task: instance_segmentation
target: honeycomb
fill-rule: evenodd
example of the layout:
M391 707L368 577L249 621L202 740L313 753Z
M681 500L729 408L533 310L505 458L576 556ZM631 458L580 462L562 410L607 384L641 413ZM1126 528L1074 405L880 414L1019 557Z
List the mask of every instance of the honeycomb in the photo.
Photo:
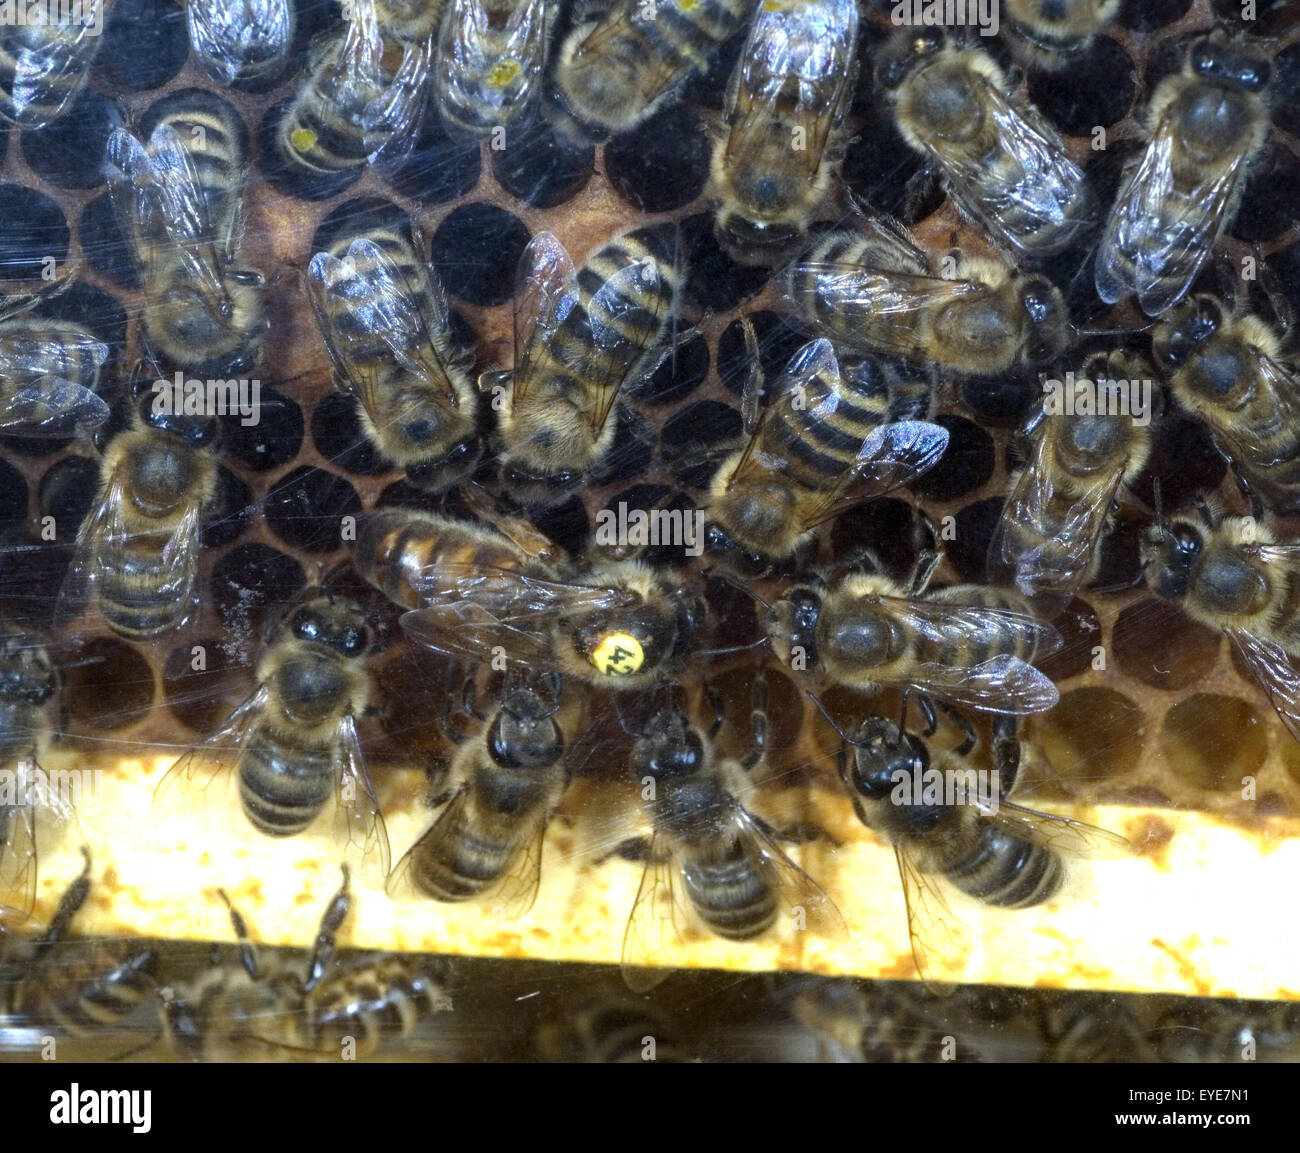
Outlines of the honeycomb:
M386 505L469 511L460 493L431 499L366 444L352 401L339 393L301 284L307 262L330 230L393 205L417 222L479 372L510 365L514 272L529 237L548 229L579 259L629 226L671 226L688 271L677 346L632 404L608 465L584 492L536 518L536 525L576 556L603 508L698 507L722 452L740 435L745 352L739 318L754 323L765 370L776 370L807 337L766 271L735 264L713 239L709 135L743 37L734 38L678 101L635 130L598 145L577 144L543 120L507 133L505 148L453 138L427 124L410 159L386 180L372 169L331 182L304 183L275 156L273 127L299 82L311 37L338 25L338 6L303 2L292 69L266 90L218 90L241 113L253 145L241 263L267 273L270 328L259 369L263 405L257 426L224 421L218 507L203 523L202 616L185 637L129 645L92 620L60 633L52 614L75 535L94 498L99 451L126 420L124 397L94 445L0 437L0 613L52 636L64 671L62 756L108 767L103 819L87 823L97 862L95 894L80 929L103 935L229 940L217 886L260 911L266 943L302 944L338 872L328 838L260 845L238 815L139 833L154 781L180 748L202 741L250 691L263 626L304 587L347 562L344 519ZM1167 509L1204 495L1236 508L1241 497L1206 431L1177 412L1159 420L1154 453L1105 545L1103 571L1056 622L1066 644L1042 664L1062 690L1058 707L1025 723L1027 759L1016 800L1107 807L1091 820L1126 831L1161 884L1178 882L1180 842L1202 858L1270 855L1282 875L1291 857L1277 843L1300 817L1300 751L1222 640L1142 589L1136 543L1158 483ZM103 182L102 148L113 127L137 124L158 101L192 86L216 90L188 52L184 14L168 0L115 0L89 86L68 115L36 133L9 129L0 168L0 279L25 283L51 258L77 282L39 310L87 323L112 348L109 378L125 382L139 357L140 296ZM835 775L837 737L763 647L712 660L706 672L728 706L723 750L740 755L752 744L748 691L760 669L768 676L772 735L756 806L771 820L813 826L824 835L795 854L844 907L886 908L844 953L801 945L698 945L689 965L913 976L892 857L853 817ZM593 708L561 815L546 844L579 880L553 893L549 872L527 930L486 929L460 909L397 915L376 892L359 902L345 939L361 947L613 962L640 871L606 855L636 807L624 766L629 742L607 710ZM940 581L978 581L1015 457L1014 430L1026 407L1024 381L943 381L940 420L952 436L946 457L908 492L855 510L821 532L821 560L866 540L901 574L912 564L918 507L935 523L955 518ZM1241 16L1227 0L1131 0L1075 73L1028 72L1028 91L1108 203L1139 131L1134 116L1188 34ZM360 728L397 853L426 825L425 772L449 751L438 725L446 675L434 658L403 643L390 611L358 580L348 587L374 610L385 648L369 661L379 705ZM938 194L914 195L919 165L872 97L868 56L889 35L888 5L863 4L862 65L837 184L819 219L835 223L848 213L847 190L874 209L901 217L930 248L984 242ZM1300 304L1300 116L1300 36L1284 6L1261 5L1261 27L1277 46L1272 143L1221 246L1231 256L1262 254L1287 299ZM1021 969L984 968L984 980L1288 998L1298 994L1282 963L1253 978L1247 965L1200 974L1150 926L1127 927L1110 942L1114 967L1073 964L1061 946L1023 952ZM1066 254L1050 271L1067 293L1079 327L1142 329L1137 313L1102 310ZM755 607L744 594L716 579L706 586L717 637L757 638ZM77 867L78 835L66 832L44 857L37 917L47 917ZM1015 916L984 945L991 958L1021 956ZM825 703L841 719L862 716L864 700L832 690ZM1133 900L1100 879L1091 915ZM693 666L683 679L696 704L705 674ZM1091 933L1086 914L1063 937L1076 944ZM1197 902L1189 897L1182 935L1194 937ZM1046 907L1056 928L1069 924L1069 907ZM175 852L171 876L145 875ZM142 852L133 870L120 841Z

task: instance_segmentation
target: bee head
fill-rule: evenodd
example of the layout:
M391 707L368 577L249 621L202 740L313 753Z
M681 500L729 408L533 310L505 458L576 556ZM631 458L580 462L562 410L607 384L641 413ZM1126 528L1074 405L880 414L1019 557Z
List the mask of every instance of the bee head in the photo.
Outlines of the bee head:
M371 631L362 609L352 601L321 595L294 608L289 620L289 631L297 639L326 646L349 658L360 658L371 645Z
M1251 92L1262 92L1271 82L1273 71L1272 62L1241 44L1230 41L1221 33L1212 33L1195 41L1190 52L1191 70L1199 76L1229 84Z
M801 649L806 662L805 667L812 668L818 663L817 629L821 619L823 604L822 599L814 589L804 586L795 589L775 604L769 614L769 628L782 638L782 646L790 655L797 649Z
M918 63L933 56L943 49L948 40L942 30L936 27L920 29L911 29L888 44L881 54L876 69L876 80L881 87L889 91L898 88Z
M137 400L139 414L142 424L178 438L193 448L204 448L215 443L220 436L220 422L216 416L200 415L174 411L169 393L148 391L141 394Z
M704 536L704 552L710 557L721 562L739 576L754 579L764 574L771 565L770 558L759 552L744 549L717 523L711 522L706 525Z
M22 700L34 705L43 704L54 692L56 687L55 674L48 657L41 648L25 647L5 654L5 659L0 662L0 700Z
M688 724L684 715L678 709L665 709L651 718L632 749L631 762L637 778L649 776L659 780L685 779L697 773L704 766L706 754L702 737Z
M550 474L535 473L517 464L504 464L501 469L501 478L504 488L521 505L531 508L546 508L561 502L581 489L585 476L581 471L568 470Z
M456 444L448 451L440 456L412 463L407 466L406 473L408 480L419 488L429 491L441 491L469 477L478 463L481 455L480 445L476 439L466 439ZM434 423L421 421L407 426L406 435L413 444L425 443L433 433L423 428L417 429L414 425Z
M718 213L716 231L719 242L728 254L739 263L765 265L778 263L801 242L804 232L797 222L779 219L765 220L755 219L725 206ZM757 213L779 214L785 205L798 202L807 183L800 182L791 187L791 182L779 180L768 173L747 183L744 188L745 198Z
M508 694L492 723L488 738L489 753L494 761L503 766L519 768L545 767L555 763L564 751L564 738L553 719L557 706L546 702L535 692L527 688L519 688Z
M1159 325L1153 339L1153 352L1165 368L1176 368L1184 364L1197 349L1221 328L1224 318L1223 305L1213 297L1201 294L1183 302Z
M1144 532L1142 540L1142 555L1149 587L1159 596L1170 599L1185 597L1190 589L1192 572L1204 548L1204 537L1201 530L1190 522L1178 520L1166 527L1158 522Z
M851 740L854 754L848 770L848 783L860 796L873 801L888 799L897 782L897 774L904 773L910 776L924 772L930 766L928 748L920 738L901 730L897 724L880 716L873 716L863 721L857 733Z
M1020 300L1029 324L1030 335L1026 348L1026 356L1031 364L1044 364L1059 356L1067 347L1070 337L1070 324L1067 309L1060 291L1046 277L1030 276L1024 279L1020 291Z

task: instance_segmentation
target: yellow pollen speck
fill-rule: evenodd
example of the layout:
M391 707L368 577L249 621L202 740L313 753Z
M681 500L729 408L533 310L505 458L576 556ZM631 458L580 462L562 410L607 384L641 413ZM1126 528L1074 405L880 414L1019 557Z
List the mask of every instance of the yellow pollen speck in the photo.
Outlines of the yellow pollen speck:
M309 129L299 127L290 134L290 141L294 149L300 152L308 151L315 145L317 138L315 133Z
M610 676L627 676L636 673L642 667L645 658L642 646L635 637L624 633L611 633L604 637L592 651L589 660L602 674Z
M509 58L500 61L492 66L488 74L487 81L490 88L503 88L517 78L521 71L518 61Z

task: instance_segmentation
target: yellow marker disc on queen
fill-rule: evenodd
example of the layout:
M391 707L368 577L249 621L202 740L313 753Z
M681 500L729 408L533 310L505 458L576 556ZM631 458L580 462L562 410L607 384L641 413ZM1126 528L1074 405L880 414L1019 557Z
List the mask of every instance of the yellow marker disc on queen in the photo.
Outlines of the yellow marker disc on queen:
M635 637L625 633L612 633L605 636L591 652L589 658L591 662L602 674L610 676L627 676L638 672L644 663L645 657L642 645Z

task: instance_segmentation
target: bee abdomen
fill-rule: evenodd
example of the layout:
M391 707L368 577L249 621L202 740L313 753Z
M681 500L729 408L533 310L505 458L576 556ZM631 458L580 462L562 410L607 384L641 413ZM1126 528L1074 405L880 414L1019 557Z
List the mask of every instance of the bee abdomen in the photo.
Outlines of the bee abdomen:
M359 1054L372 1054L385 1039L408 1036L428 1018L451 1007L440 975L414 969L408 961L391 959L366 968L344 974L312 993L311 1016L312 1048L321 1051L340 1047L345 1037L354 1036Z
M129 640L150 641L175 627L189 609L190 582L177 572L174 562L164 557L162 547L166 536L151 534L115 549L110 548L102 558L98 574L100 607L106 622L118 634ZM149 541L157 541L157 547L149 548Z
M273 836L286 836L302 832L319 815L334 792L335 774L333 751L330 747L294 748L263 727L254 733L246 745L240 765L240 794L244 809L251 823L262 833Z
M1010 908L1020 908L1039 904L1049 899L1060 889L1063 879L1063 867L1060 857L1049 849L1013 835L991 824L981 821L975 844L961 857L947 866L944 872L958 889L991 905Z
M116 1025L125 1019L153 994L153 985L148 975L154 964L154 954L145 951L103 972L93 974L67 988L53 992L48 996L46 1008L51 1022L73 1036L84 1037Z
M777 914L776 898L771 889L749 859L741 852L730 860L719 863L695 861L684 866L684 879L689 898L703 920L718 936L731 940L744 940L760 935L774 924Z

